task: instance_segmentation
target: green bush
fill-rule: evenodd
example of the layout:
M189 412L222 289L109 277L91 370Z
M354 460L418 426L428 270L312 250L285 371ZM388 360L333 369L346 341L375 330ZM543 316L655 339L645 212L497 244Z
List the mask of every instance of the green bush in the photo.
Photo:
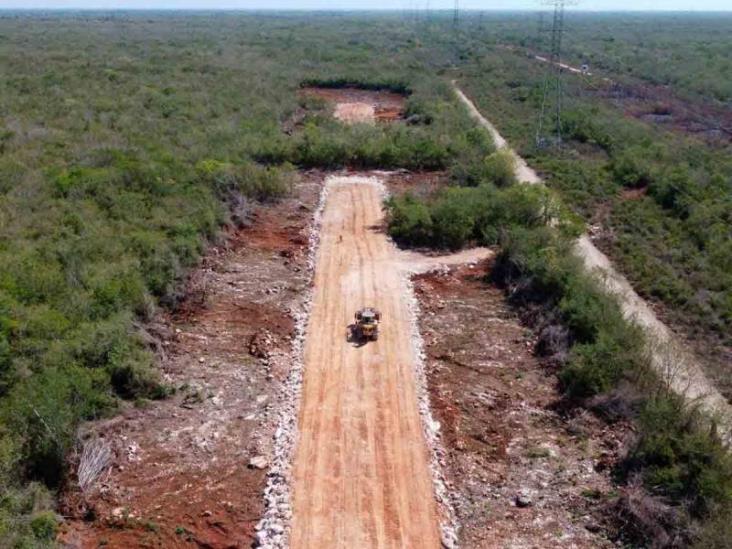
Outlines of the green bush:
M729 509L732 504L732 456L721 442L712 423L698 410L688 408L681 397L662 391L647 400L639 418L641 438L626 462L627 471L641 470L647 485L660 494L678 501L685 501L693 514L698 517L709 516L724 508Z
M592 343L577 343L572 347L569 359L560 372L560 380L566 393L570 398L581 399L608 392L617 386L618 382L625 376L630 373L636 374L639 366L639 360L642 355L638 336L629 329L624 331L626 337L619 337L610 331L606 331L596 327L598 334Z
M400 243L408 245L419 246L430 244L433 232L431 215L427 205L409 194L399 198L390 198L386 204L388 213L387 220L390 236Z
M676 166L662 172L653 182L650 186L649 193L662 207L673 211L680 217L684 218L688 217L694 204L699 199L694 195L698 194L695 190L696 184L692 179L688 169L684 167Z
M389 233L396 241L406 245L421 245L430 244L439 248L458 249L469 243L477 243L481 245L493 245L498 243L500 234L514 226L537 227L545 224L547 220L559 214L547 190L539 186L513 186L500 190L490 184L483 184L478 187L452 187L444 189L428 200L419 200L410 195L390 200L387 204Z
M82 420L98 417L113 404L109 388L109 376L102 370L91 370L76 366L69 365L61 368L46 368L17 383L7 397L0 404L0 419L9 427L6 435L17 441L14 445L20 452L19 460L27 477L44 481L48 486L57 486L63 477L65 453L70 449L75 426Z
M431 206L432 231L434 242L437 246L452 249L458 249L463 246L475 236L476 214L476 204L470 201L474 194L471 189L452 188L444 192L440 198Z
M43 541L52 541L55 537L58 525L56 517L54 513L49 511L44 511L36 514L31 518L30 526L36 539Z
M621 185L631 188L647 187L653 180L653 169L648 159L649 151L640 148L630 147L622 150L614 155L611 163L610 168L614 177Z
M216 193L222 198L227 198L230 193L235 191L247 196L263 201L271 200L282 197L290 191L292 176L292 169L288 166L263 166L247 161L238 164L210 159L197 162L196 169L198 177L213 188Z
M609 324L618 325L623 324L624 320L614 299L600 290L597 281L584 273L572 273L567 279L563 294L558 305L563 321L572 332L575 340L579 343L590 343L596 341L600 332Z
M484 181L487 181L499 187L506 187L510 186L516 182L515 171L515 160L511 153L505 150L501 150L488 155L483 162L481 169L484 176Z

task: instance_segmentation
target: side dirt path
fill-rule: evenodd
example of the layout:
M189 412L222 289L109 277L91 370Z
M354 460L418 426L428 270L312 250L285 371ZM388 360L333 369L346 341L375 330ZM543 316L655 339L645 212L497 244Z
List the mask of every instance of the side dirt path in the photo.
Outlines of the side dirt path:
M414 286L421 308L420 324L426 348L426 371L433 413L441 425L442 441L447 453L445 469L460 525L460 546L468 548L529 547L561 547L588 548L615 547L602 532L609 527L605 519L614 490L610 475L630 429L619 423L608 425L588 412L575 410L564 416L558 409L561 396L553 370L533 355L534 335L525 329L506 301L503 291L486 283L491 262L484 262L474 267L462 267L415 276Z
M632 288L626 278L614 269L609 259L597 248L586 234L578 239L575 249L577 254L583 261L587 271L596 275L607 291L618 299L625 315L644 330L648 343L648 351L652 366L663 380L678 394L683 396L690 402L700 405L703 410L711 416L716 417L727 433L726 438L730 439L730 429L732 425L732 407L708 379L694 355L677 345L677 340L669 328L659 320L651 308ZM498 148L510 151L516 162L516 176L519 182L533 184L542 183L541 178L515 153L493 125L481 114L472 102L456 85L455 91L459 99L464 103L472 117L491 134Z
M162 313L149 328L151 341L157 348L164 380L177 391L170 399L127 406L118 417L86 425L87 435L103 439L112 449L111 465L94 487L84 494L69 490L61 496L65 514L71 517L60 537L61 545L72 548L199 547L214 549L252 546L256 522L262 517L266 469L273 456L271 447L282 385L290 369L295 314L302 309L309 284L307 269L307 227L318 200L321 177L306 177L296 186L294 197L272 206L256 207L250 219L252 225L232 232L223 245L211 249L187 285L185 298L175 314Z

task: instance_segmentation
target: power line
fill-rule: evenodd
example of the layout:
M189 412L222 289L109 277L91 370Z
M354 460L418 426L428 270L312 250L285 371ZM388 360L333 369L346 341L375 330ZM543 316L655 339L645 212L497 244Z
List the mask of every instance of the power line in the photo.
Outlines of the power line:
M562 41L564 33L564 19L565 5L573 5L577 2L570 0L548 0L544 2L553 7L553 14L551 30L550 53L544 80L541 107L537 125L536 140L537 147L543 147L552 142L559 147L562 141L561 128L563 101L563 88L562 79L563 67L561 54L562 50ZM553 131L545 127L546 118L550 116L553 120ZM543 17L540 17L540 28L543 27Z

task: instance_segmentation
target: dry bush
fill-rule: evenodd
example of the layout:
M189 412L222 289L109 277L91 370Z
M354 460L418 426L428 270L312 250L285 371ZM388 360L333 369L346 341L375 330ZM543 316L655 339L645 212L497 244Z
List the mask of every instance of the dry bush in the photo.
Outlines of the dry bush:
M670 506L660 498L650 495L644 487L640 476L635 476L621 489L618 497L608 505L607 516L610 520L622 534L623 541L632 545L640 545L650 547L654 549L662 549L688 546L690 533L688 520L685 514L676 507Z
M95 483L108 467L111 461L112 455L111 449L109 443L103 439L95 438L85 442L82 449L77 472L78 484L82 492L87 492L94 487Z

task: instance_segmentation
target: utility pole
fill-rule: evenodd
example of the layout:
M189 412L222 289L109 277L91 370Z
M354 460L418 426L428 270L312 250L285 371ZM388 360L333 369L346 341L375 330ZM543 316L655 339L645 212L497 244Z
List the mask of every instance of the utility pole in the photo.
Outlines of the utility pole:
M564 30L564 17L565 5L574 4L571 0L548 0L546 3L554 7L552 23L549 58L546 60L547 68L544 79L542 100L536 135L536 145L541 148L552 141L557 146L561 146L562 141L561 130L563 95L562 76L563 72L561 55ZM548 116L552 118L554 127L552 131L545 129L545 121Z

